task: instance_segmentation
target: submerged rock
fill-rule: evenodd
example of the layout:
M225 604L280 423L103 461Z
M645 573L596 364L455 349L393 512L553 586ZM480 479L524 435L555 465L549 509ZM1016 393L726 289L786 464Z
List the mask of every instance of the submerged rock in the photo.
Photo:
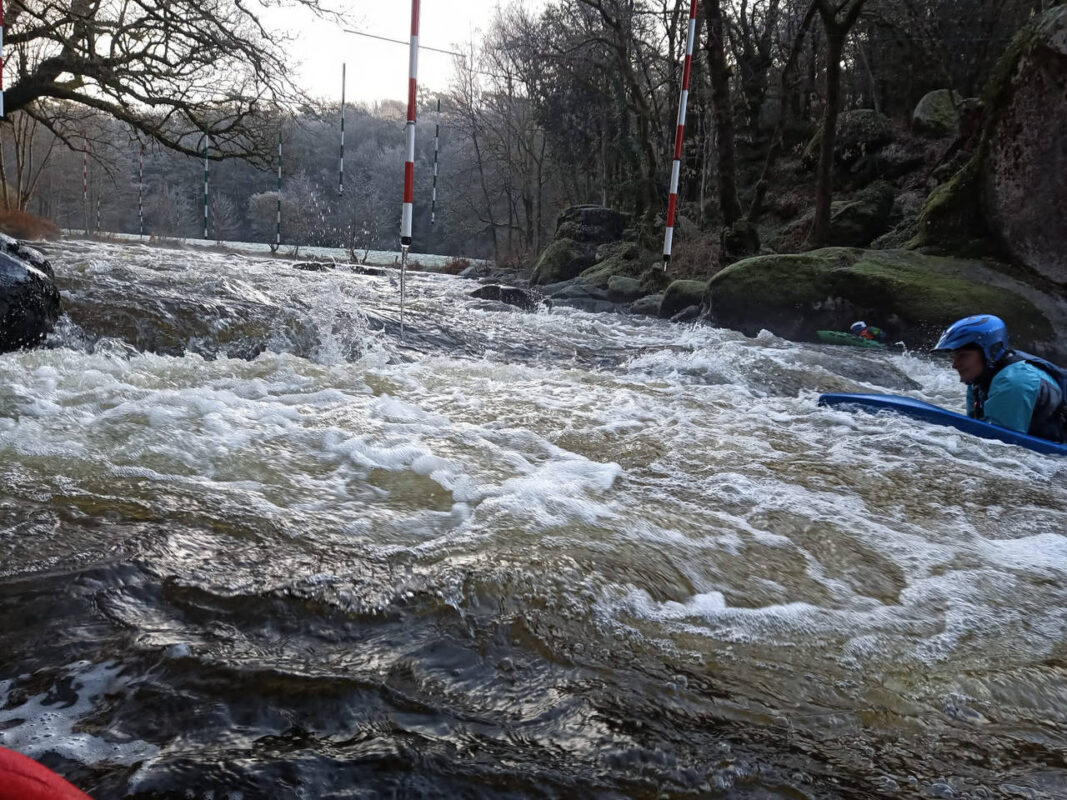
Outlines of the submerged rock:
M60 313L60 295L53 281L54 273L50 264L40 253L7 236L0 235L0 353L36 344L51 332Z

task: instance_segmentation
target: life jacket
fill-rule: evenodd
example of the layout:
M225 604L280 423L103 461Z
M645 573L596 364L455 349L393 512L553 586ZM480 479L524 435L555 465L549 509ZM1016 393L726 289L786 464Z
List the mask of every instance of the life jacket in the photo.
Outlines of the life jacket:
M1067 442L1067 370L1056 365L1038 356L1022 351L1012 350L1002 357L974 383L974 416L979 419L985 418L984 407L992 381L1001 370L1014 363L1024 362L1039 369L1052 379L1052 387L1044 380L1036 400L1028 431L1029 435L1056 442Z

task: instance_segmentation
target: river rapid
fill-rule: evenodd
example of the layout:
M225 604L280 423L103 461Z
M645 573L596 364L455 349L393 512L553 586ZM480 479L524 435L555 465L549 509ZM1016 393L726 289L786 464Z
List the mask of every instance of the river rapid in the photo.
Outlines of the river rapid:
M499 310L467 296L476 283L433 274L410 274L402 340L396 277L293 270L290 261L69 240L46 245L68 313L44 348L0 356L0 743L47 763L96 798L361 798L366 797L1067 798L1067 461L913 421L816 407L819 391L889 391L960 409L964 392L947 363L902 352L877 353L619 315Z

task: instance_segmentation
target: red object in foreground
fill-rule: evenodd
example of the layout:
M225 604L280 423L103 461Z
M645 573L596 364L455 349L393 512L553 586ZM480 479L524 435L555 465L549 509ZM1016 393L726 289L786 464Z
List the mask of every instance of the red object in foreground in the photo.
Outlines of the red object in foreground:
M91 800L91 798L55 773L31 759L16 752L0 747L0 800Z

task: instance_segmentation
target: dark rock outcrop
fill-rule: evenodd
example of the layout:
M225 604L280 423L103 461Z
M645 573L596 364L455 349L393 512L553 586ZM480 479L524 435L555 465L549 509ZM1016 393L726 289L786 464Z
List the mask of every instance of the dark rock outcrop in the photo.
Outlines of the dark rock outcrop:
M492 284L483 286L471 292L469 296L480 299L496 301L525 310L533 310L543 305L552 305L533 292L516 287Z
M1061 6L1046 13L1021 41L1012 75L993 105L998 112L992 120L982 186L986 213L995 234L1012 258L1060 284L1067 283L1067 136L1063 128L1067 119L1067 6Z
M887 181L878 181L860 192L853 199L834 201L831 205L830 229L827 242L830 246L853 247L864 247L889 230L891 213L894 205L895 190ZM789 226L788 232L794 236L810 230L815 213L811 211Z
M965 165L949 181L930 194L919 218L918 233L909 245L933 252L1002 257L1058 284L1067 284L1067 150L1062 121L1067 118L1067 6L1060 5L1040 16L1019 34L1000 61L984 97L985 120L977 147Z
M857 109L841 113L838 117L834 149L834 163L837 168L848 170L864 157L871 155L895 139L891 119L872 109ZM801 157L802 164L808 168L813 168L818 161L821 136L821 127L808 143Z
M60 295L54 284L54 271L42 254L7 236L0 234L0 353L37 344L51 331L60 313Z
M599 252L601 246L621 240L628 216L609 208L593 205L581 205L567 208L559 215L553 240L539 257L530 280L532 285L544 285L572 279L601 260L602 256Z

